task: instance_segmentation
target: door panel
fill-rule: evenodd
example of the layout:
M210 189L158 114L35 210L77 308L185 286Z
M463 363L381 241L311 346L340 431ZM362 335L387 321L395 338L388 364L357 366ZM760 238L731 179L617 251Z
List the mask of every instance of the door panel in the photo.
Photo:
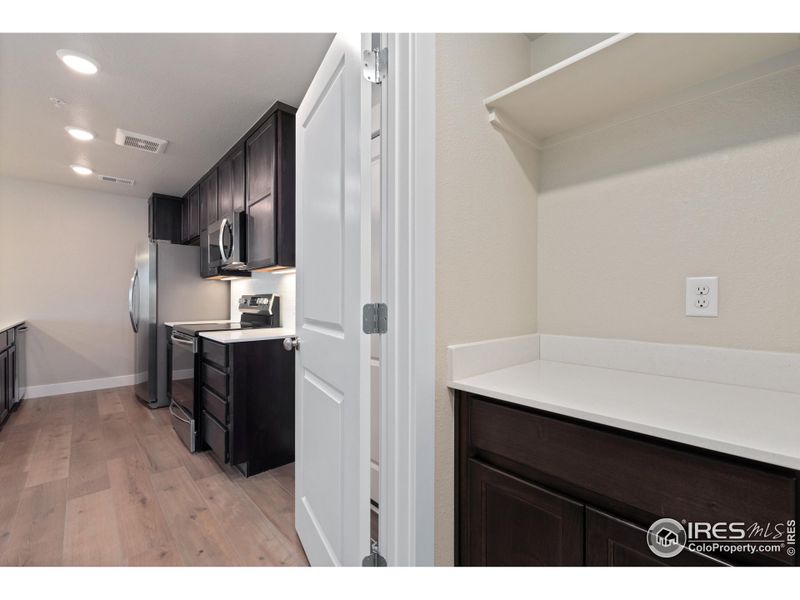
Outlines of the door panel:
M296 528L311 565L359 565L369 549L369 337L361 333L361 305L368 301L370 280L369 89L361 74L361 37L337 34L296 115L297 167L297 298L296 329L300 344L296 357Z
M686 549L676 556L668 559L658 557L650 551L646 539L646 530L633 524L587 507L586 512L586 564L592 566L728 566L724 562L700 553L696 553Z
M471 459L468 468L469 490L468 517L469 521L468 566L579 566L583 564L584 525L584 506L579 503Z

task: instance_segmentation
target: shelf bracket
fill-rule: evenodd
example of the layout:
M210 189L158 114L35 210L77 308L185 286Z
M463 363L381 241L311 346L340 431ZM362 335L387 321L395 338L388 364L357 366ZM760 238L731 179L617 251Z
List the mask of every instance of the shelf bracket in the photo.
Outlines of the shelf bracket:
M519 127L507 119L501 117L497 110L489 109L488 121L494 128L502 133L507 133L522 141L537 150L541 150L541 145L532 137L527 134Z

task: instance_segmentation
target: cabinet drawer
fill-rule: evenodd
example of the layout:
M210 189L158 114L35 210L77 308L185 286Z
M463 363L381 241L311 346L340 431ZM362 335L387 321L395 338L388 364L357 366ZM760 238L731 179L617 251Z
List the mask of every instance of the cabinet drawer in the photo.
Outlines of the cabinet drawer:
M202 362L200 366L202 384L206 386L223 398L227 400L228 392L228 375L224 372L207 363Z
M468 566L580 566L584 560L584 505L473 460L468 464L470 485L468 514L469 530L467 561Z
M228 357L227 348L224 344L220 344L203 338L202 343L202 357L204 361L212 363L224 369L228 367Z
M662 558L655 555L647 545L646 530L628 522L588 507L586 507L586 566L731 566L729 564L706 555L685 549L672 558Z
M201 401L203 410L210 414L221 423L227 425L228 421L228 403L212 391L206 387L201 387Z
M506 406L471 395L465 395L469 410L468 443L476 453L535 480L566 489L572 494L600 496L649 517L668 517L693 521L756 521L762 524L796 519L796 479L790 472L754 465L650 440Z
M204 411L203 414L203 439L211 451L222 464L227 463L228 459L228 433L227 429L220 425L214 418Z

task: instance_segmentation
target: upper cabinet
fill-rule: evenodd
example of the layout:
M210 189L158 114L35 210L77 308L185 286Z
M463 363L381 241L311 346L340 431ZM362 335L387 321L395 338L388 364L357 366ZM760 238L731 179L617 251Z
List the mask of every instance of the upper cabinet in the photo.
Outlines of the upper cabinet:
M202 231L207 230L208 226L218 220L218 172L216 167L200 182L200 227Z
M174 243L182 242L182 216L181 211L183 199L179 197L169 196L161 194L152 194L148 201L148 236L150 240L165 240Z
M199 186L195 186L188 193L184 199L183 213L184 227L186 234L184 238L185 243L193 240L199 236L200 230L200 217L199 213L200 199L200 193Z
M245 211L245 147L242 143L232 151L219 163L218 170L218 219L231 216L234 211Z
M295 118L293 112L278 108L246 139L246 203L248 218L247 244L248 268L252 270L270 270L295 266Z
M200 271L203 277L219 275L215 268L209 268L206 253L208 245L207 232L210 225L224 218L231 218L236 211L246 211L247 223L243 238L247 246L247 271L276 270L295 266L295 108L277 101L259 120L186 195L183 201L183 221L179 226L179 236L184 243L199 243L203 260Z

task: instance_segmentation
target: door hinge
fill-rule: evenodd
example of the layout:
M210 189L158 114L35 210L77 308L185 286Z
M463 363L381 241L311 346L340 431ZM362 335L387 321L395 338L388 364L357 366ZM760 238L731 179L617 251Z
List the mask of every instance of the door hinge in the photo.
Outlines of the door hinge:
M381 84L386 77L388 60L388 48L375 49L363 51L363 73L366 80L372 83Z
M387 565L386 559L380 554L377 542L373 541L371 543L371 552L362 559L362 567L386 567Z
M366 334L382 334L388 332L388 308L386 304L382 303L372 303L363 305L363 332Z

